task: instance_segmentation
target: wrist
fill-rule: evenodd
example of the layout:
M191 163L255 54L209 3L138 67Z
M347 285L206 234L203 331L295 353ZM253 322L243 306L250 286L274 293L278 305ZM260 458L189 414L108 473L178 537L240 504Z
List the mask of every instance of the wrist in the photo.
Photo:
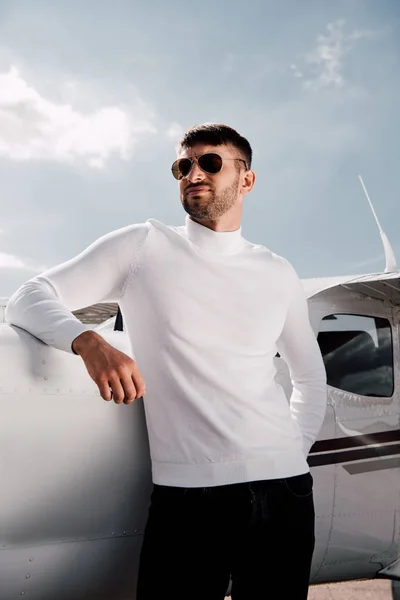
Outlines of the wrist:
M76 354L81 356L94 347L96 347L100 342L104 342L104 339L98 334L91 330L89 330L82 333L74 339L71 345L72 351Z

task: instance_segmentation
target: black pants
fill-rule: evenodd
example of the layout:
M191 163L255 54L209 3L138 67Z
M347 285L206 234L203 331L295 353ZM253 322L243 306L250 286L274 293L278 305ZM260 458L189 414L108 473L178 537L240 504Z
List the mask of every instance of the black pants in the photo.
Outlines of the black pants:
M137 600L160 600L165 598L199 600L223 600L231 577L232 581L231 600L256 600L281 598L307 600L311 562L314 549L314 523L313 480L310 472L294 477L205 488L183 488L154 485L140 560Z

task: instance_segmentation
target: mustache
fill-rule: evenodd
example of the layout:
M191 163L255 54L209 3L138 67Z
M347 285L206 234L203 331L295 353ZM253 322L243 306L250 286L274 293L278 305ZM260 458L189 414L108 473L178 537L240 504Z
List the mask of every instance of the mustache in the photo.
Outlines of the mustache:
M213 189L208 184L204 184L192 184L187 186L185 190L185 193L190 192L188 191L194 190L200 188L206 188L210 190Z

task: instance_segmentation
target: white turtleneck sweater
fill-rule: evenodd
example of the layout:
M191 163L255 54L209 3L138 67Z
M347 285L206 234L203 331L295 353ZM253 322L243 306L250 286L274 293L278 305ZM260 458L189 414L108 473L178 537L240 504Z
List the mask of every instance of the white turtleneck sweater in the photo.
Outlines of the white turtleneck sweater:
M137 363L146 383L145 411L149 437L154 483L173 486L202 487L298 475L309 471L306 456L320 429L326 409L326 374L320 351L309 321L307 302L300 280L290 263L263 247L246 241L239 230L231 232L216 232L186 217L185 226L172 227L153 219L114 231L98 239L78 256L41 274L22 285L10 299L5 312L8 321L28 331L52 347L69 352L74 338L90 328L82 323L70 312L98 302L118 302ZM293 386L290 404L275 377L274 357L278 351L287 362Z

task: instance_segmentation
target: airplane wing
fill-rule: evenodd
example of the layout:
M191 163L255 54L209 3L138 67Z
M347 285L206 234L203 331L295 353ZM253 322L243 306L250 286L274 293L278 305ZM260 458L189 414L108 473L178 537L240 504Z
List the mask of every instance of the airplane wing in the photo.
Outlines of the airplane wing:
M392 273L386 273L370 274L354 276L347 276L323 278L309 279L302 280L303 285L308 299L316 296L328 290L332 290L336 287L342 287L357 292L374 299L390 299L395 305L400 306L400 272L394 272Z
M98 325L104 322L117 315L118 309L118 303L98 303L72 312L81 322L88 324Z

